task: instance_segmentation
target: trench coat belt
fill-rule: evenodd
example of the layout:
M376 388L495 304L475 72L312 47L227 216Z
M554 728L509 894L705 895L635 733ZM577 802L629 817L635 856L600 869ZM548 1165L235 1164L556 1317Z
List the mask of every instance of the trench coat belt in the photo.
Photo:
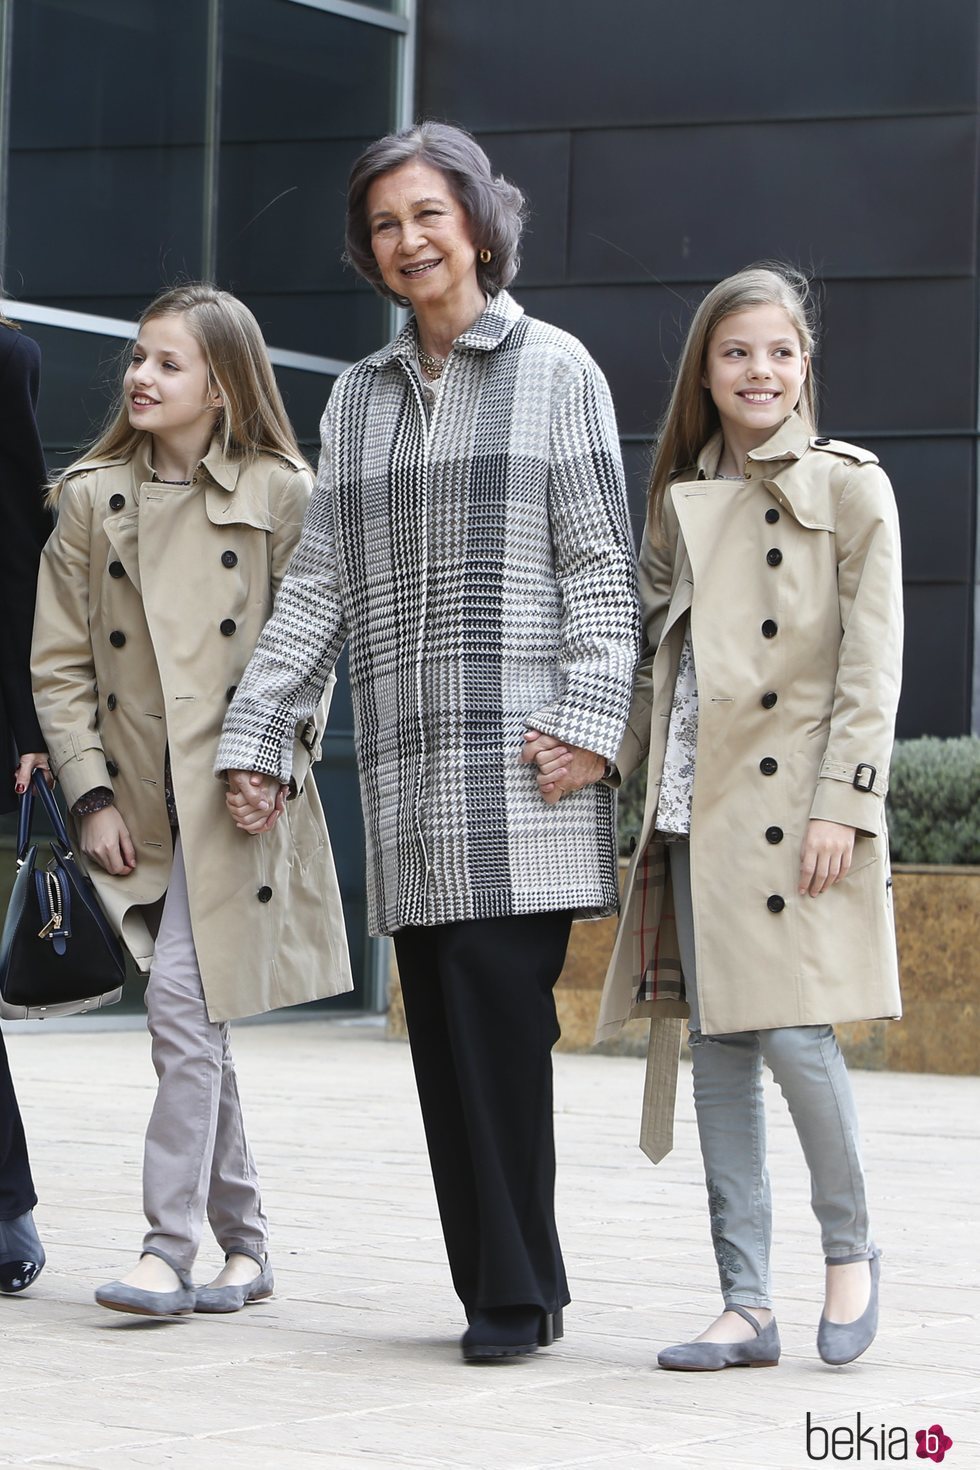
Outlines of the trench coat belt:
M651 1017L639 1142L643 1152L655 1163L660 1163L672 1149L679 1055L684 1021L681 1017Z

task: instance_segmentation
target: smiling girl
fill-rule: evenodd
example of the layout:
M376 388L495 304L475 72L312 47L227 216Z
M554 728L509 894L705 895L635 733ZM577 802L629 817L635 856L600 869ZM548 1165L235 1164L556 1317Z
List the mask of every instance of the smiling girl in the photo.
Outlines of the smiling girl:
M147 979L146 1000L158 1089L146 1137L143 1184L148 1229L136 1268L95 1292L104 1307L148 1315L233 1310L272 1293L266 1221L244 1128L226 1022L231 1019L333 994L351 987L340 901L322 813L308 769L326 717L326 702L291 736L293 781L277 827L254 842L223 820L224 791L211 774L224 713L264 624L300 531L312 478L297 449L256 319L239 300L208 285L189 284L163 294L145 312L124 378L122 400L107 430L51 491L59 520L41 561L32 665L37 712L80 848L107 912ZM190 1278L206 1215L227 1260L217 1279L195 1293Z
M769 1066L788 1103L807 1162L826 1264L826 1296L816 1344L825 1362L843 1364L868 1349L877 1328L878 1253L871 1234L853 1096L832 1023L900 1014L884 804L901 672L902 610L898 522L891 487L872 453L816 434L806 282L784 270L756 267L729 278L709 292L694 317L658 442L639 572L646 634L627 731L616 762L621 777L647 761L646 809L600 1019L600 1036L612 1035L628 1016L652 1016L644 1147L657 1162L669 1149L680 1017L688 1016L697 1118L724 1311L696 1340L660 1352L661 1367L695 1371L777 1363L781 1349L769 1292L770 1194L766 1167L762 1067ZM560 783L560 755L540 779Z

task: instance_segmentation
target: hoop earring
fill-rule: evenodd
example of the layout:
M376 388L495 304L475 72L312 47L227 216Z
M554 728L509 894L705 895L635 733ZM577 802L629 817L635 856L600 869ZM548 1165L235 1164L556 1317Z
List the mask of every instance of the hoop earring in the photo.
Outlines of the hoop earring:
M492 253L488 248L484 247L479 252L479 258L482 264L488 264L492 258Z

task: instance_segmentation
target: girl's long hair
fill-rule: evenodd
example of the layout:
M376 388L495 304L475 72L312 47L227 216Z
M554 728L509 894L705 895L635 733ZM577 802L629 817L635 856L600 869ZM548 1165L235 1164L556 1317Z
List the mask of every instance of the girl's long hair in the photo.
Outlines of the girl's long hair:
M146 308L139 320L138 329L151 320L175 315L198 341L206 359L209 385L220 393L224 404L214 428L226 458L248 461L265 451L304 463L274 375L262 333L252 312L235 296L206 283L192 282L165 291ZM66 477L83 465L103 459L130 459L148 434L130 424L122 386L101 434L49 487L47 504L56 506Z
M778 306L785 310L797 333L802 351L809 354L810 361L796 410L812 434L816 431L816 397L813 364L815 328L808 280L802 273L780 263L763 263L749 267L721 281L705 297L695 312L680 359L670 399L659 427L649 486L651 523L663 533L663 514L665 493L672 477L695 464L698 454L721 425L717 409L702 381L708 348L713 332L726 317L754 306Z

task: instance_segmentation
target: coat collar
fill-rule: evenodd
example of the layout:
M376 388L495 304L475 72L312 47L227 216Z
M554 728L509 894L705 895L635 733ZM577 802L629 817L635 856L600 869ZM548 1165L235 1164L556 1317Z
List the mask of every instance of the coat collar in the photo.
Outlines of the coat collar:
M242 461L229 459L225 455L219 440L215 438L211 442L209 449L197 467L204 470L211 482L230 493L236 489L242 467ZM153 480L153 470L150 457L150 439L147 435L138 447L131 461L134 483L136 488Z
M477 351L491 351L501 344L524 314L524 309L505 291L500 291L471 326L456 339L456 346ZM396 361L411 363L416 355L418 339L416 319L413 315L396 337L383 348L363 360L365 365L380 368Z
M747 455L747 474L753 481L757 480L800 524L811 529L831 530L834 524L834 509L826 458L818 450L811 452L814 443L808 428L794 410L767 441ZM722 436L719 431L706 444L697 459L697 479L714 479L721 455Z
M810 446L810 432L794 409L765 443L749 453L748 458L752 463L765 464L777 461L798 461ZM719 429L709 440L699 454L696 461L699 479L714 479L720 460L722 448L722 435Z

